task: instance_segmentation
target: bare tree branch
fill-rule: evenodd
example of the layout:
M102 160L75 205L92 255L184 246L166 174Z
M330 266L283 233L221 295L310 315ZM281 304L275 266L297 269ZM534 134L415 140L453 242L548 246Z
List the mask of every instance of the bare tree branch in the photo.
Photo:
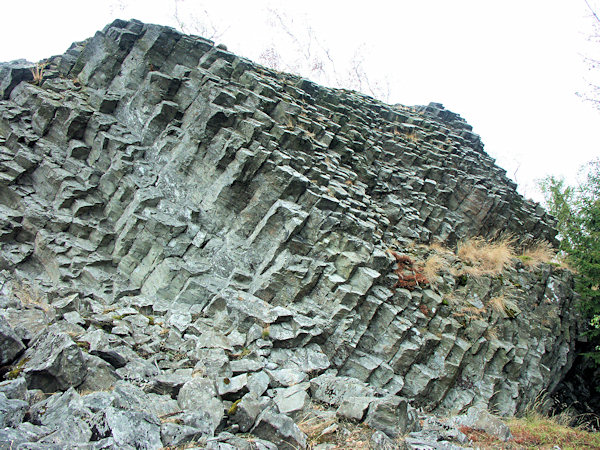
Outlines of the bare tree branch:
M597 22L600 23L600 19L596 12L594 10L590 5L588 1L589 0L584 0L584 1L586 4L591 13Z

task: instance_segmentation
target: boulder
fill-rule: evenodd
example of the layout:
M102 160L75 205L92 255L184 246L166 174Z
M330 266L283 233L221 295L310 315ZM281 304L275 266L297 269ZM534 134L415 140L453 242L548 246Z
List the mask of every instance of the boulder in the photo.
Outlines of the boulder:
M111 432L112 436L116 445L122 448L131 448L152 450L159 449L163 447L161 439L161 425L160 421L156 416L140 411L121 410L110 406L105 412L105 417L106 423Z
M87 371L84 357L81 350L77 345L67 334L59 332L50 326L47 332L39 335L34 341L29 349L24 354L23 372L27 381L29 388L38 388L46 392L54 392L78 386L84 381Z
M217 395L214 382L206 378L196 377L185 383L180 390L177 399L177 401L181 409L190 411L201 410L209 414L211 420L213 432L220 424L224 416L224 408L223 404Z
M268 408L259 416L254 427L250 432L262 439L272 442L277 445L279 449L286 450L290 450L305 449L307 444L307 437L290 418L285 415L276 413Z
M398 436L410 431L415 431L418 427L418 417L415 410L409 404L407 400L397 396L389 396L384 398L376 399L370 403L365 422L369 426L384 433L392 438L397 438Z
M23 343L16 334L5 318L0 314L0 365L4 365L12 363L21 352L26 349Z
M22 421L25 414L29 407L28 403L22 400L7 397L4 393L0 393L0 428L9 427L17 427Z

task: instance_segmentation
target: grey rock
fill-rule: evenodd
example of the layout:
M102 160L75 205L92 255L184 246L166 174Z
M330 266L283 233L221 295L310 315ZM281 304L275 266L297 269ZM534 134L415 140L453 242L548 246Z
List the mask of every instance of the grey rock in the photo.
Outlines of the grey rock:
M64 316L64 314L71 312L78 312L80 307L80 299L78 293L75 293L68 296L59 299L52 302L51 305L54 310L59 317Z
M370 442L372 447L377 449L384 450L396 450L401 448L397 443L381 431L376 431L372 434Z
M16 379L0 382L0 393L2 393L9 399L16 399L26 401L28 401L27 384L23 376Z
M289 416L294 419L300 419L310 404L310 398L307 392L309 388L309 383L306 382L286 388L281 388L276 390L276 394L273 400L279 412Z
M290 418L282 414L279 414L267 409L257 419L256 425L252 428L251 433L259 437L275 444L281 449L291 450L294 449L305 449L307 444L307 437Z
M84 354L84 358L87 371L84 381L80 386L80 391L89 391L110 390L121 377L116 373L112 365L101 359L90 354Z
M515 233L521 243L543 240L555 242L554 221L541 208L522 198L463 118L436 103L418 107L385 104L356 92L334 90L253 64L201 38L156 25L118 19L84 43L74 44L64 55L48 58L42 85L27 83L32 63L0 63L0 306L16 337L8 365L22 349L17 340L30 346L21 368L28 384L32 419L40 422L49 414L35 387L52 393L77 386L94 389L113 385L111 369L94 358L85 359L74 340L90 343L90 354L111 364L120 378L111 393L69 399L70 408L53 408L66 414L82 441L91 432L100 439L90 447L119 447L101 413L109 408L159 417L180 412L183 423L211 436L223 426L224 406L252 393L263 409L275 408L274 400L261 397L268 391L292 417L307 398L299 391L284 398L278 394L310 380L311 398L336 408L339 416L368 420L388 433L393 426L403 427L403 399L398 405L384 396L401 393L415 406L455 415L474 405L508 415L521 411L540 391L552 391L574 362L577 338L586 327L578 313L571 274L548 266L532 272L520 266L506 267L500 276L456 276L443 266L433 279L412 286L387 245L413 259L413 276L430 256L441 256L456 272L469 269L455 254L423 245L439 241L450 247L468 236L492 237L501 232ZM439 443L454 441L452 436L432 429L410 439ZM240 438L223 436L208 443L219 447L243 445ZM29 298L14 287L32 285L40 294ZM65 438L64 427L52 431L48 446ZM228 386L214 384L225 378L236 381ZM497 303L502 298L511 300L500 309Z
M200 431L203 435L210 436L214 435L215 428L213 424L214 421L209 412L199 409L197 410L189 411L185 411L181 414L180 418L184 425L189 426L195 429Z
M207 436L202 431L196 428L169 422L166 422L161 425L160 429L162 444L165 446L179 446L183 444L187 444L191 442L196 442Z
M25 349L25 346L10 326L6 319L0 315L0 364L5 365L13 362L18 355Z
M247 432L254 426L256 419L263 409L263 406L258 398L253 393L248 393L232 406L229 411L230 415L229 420L239 426L239 431L243 432Z
M116 369L124 367L127 363L126 359L121 355L117 352L113 350L100 350L94 349L96 350L90 350L90 354L98 357L110 364Z
M336 412L337 415L344 418L353 420L362 421L364 418L369 406L377 397L365 397L345 396L341 402Z
M273 443L253 437L250 439L243 439L227 432L222 432L217 436L207 440L205 449L220 450L256 450L276 450L278 447Z
M147 413L138 411L134 411L120 410L110 406L105 412L106 422L111 431L115 443L122 448L153 449L159 449L163 447L161 440L160 427L160 421L157 417Z
M243 374L234 377L228 378L226 377L222 378L218 378L216 384L217 392L219 396L225 399L233 399L240 398L244 394L248 392L248 378L247 374Z
M23 400L8 398L2 393L0 393L0 428L9 427L16 427L21 423L25 414L29 407L29 404Z
M417 415L415 410L409 405L407 400L396 396L391 396L377 399L370 403L365 423L375 429L383 432L392 438L395 438L409 431L414 431L418 428Z
M84 406L90 410L91 412L96 413L103 411L110 406L112 406L115 399L115 396L110 392L98 391L100 392L92 392L81 397Z
M178 394L177 401L181 409L186 410L202 410L209 414L212 422L212 430L214 431L220 424L224 416L224 408L223 404L217 395L214 382L206 378L196 377L184 384Z
M487 410L475 407L469 409L466 415L457 416L451 419L451 423L458 425L466 426L478 430L483 431L490 435L494 436L505 442L513 438L510 429L507 424L497 417L488 412Z
M315 399L322 402L337 406L341 404L344 399L372 397L375 397L375 390L367 385L353 378L347 377L339 377L325 374L310 380L310 386L311 396Z
M3 429L0 429L0 444L4 445L8 445L7 449L10 449L10 445L17 449L20 444L29 443L33 443L50 434L53 430L52 428L44 426L34 425L28 422L24 422L13 428L7 427Z
M33 75L32 70L36 65L23 59L6 63L0 63L0 98L4 99L8 99L12 91L20 82L33 80Z
M248 388L249 392L254 394L258 397L262 396L267 390L269 386L270 382L270 378L265 371L261 371L252 374L248 376Z
M271 379L270 385L273 387L287 387L291 386L296 385L303 382L307 380L308 378L307 374L298 370L290 369L280 369L276 370L265 370Z
M152 384L148 391L159 394L167 394L176 398L182 386L191 379L191 376L182 374L172 373L161 373L152 380Z
M53 328L49 328L47 333L40 335L29 349L23 354L26 361L23 372L30 388L38 388L46 392L54 392L78 386L84 381L87 370L84 358L81 350L69 336L63 333L55 331Z

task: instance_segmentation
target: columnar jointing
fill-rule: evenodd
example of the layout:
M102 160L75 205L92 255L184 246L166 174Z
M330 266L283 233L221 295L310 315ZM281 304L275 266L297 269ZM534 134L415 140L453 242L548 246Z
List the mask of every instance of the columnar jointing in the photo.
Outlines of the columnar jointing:
M513 414L543 389L551 389L571 363L575 324L570 275L549 267L530 272L519 265L498 276L468 277L454 275L463 262L447 254L448 267L436 280L410 290L398 285L391 248L422 261L433 251L429 245L438 242L450 247L468 236L494 237L509 232L523 242L554 239L552 220L541 208L523 199L464 120L437 103L424 107L390 106L356 92L325 88L302 78L264 68L198 37L181 34L170 28L133 21L115 21L95 36L48 60L41 83L36 83L26 63L0 65L0 260L4 284L26 282L52 301L78 297L78 339L102 350L120 348L127 361L119 376L143 385L176 370L202 367L203 379L267 374L272 387L290 384L278 378L290 376L308 390L329 377L349 377L367 387L363 398L400 395L429 410L457 411L476 404ZM498 296L509 296L516 309L497 310L485 305ZM242 392L223 390L214 399L241 399ZM7 312L17 326L17 312Z

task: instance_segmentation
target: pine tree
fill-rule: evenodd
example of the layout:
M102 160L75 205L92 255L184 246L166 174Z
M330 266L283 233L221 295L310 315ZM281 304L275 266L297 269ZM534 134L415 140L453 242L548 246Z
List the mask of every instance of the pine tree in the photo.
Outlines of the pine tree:
M589 335L595 345L596 350L589 355L600 365L600 158L586 165L587 176L584 182L576 187L566 185L564 180L553 177L548 177L539 184L544 193L549 212L555 216L559 233L560 249L568 255L568 260L577 272L576 279L576 290L581 296L582 309L592 326Z

